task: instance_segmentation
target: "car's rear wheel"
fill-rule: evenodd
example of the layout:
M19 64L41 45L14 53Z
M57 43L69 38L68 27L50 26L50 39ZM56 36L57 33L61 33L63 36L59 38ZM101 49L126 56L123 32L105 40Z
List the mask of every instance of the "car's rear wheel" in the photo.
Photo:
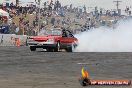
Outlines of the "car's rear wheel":
M36 51L36 47L32 46L30 46L30 50L32 51Z
M71 46L66 49L67 52L73 52L75 49L75 47L73 43L72 42Z
M61 43L57 42L56 47L54 50L56 52L60 51L60 44Z

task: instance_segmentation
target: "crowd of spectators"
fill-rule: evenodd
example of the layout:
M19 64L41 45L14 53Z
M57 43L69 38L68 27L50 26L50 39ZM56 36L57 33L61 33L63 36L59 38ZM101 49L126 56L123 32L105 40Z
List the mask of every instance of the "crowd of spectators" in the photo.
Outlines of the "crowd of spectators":
M85 30L100 26L100 25L105 23L103 19L102 21L102 17L109 17L117 19L121 14L117 13L116 11L110 10L106 10L100 9L99 11L97 7L94 8L94 11L88 12L87 13L87 9L85 5L82 7L73 7L73 5L72 4L68 6L62 6L62 4L57 0L54 2L51 0L51 2L45 2L43 3L43 7L39 8L37 1L35 5L33 4L28 5L24 7L22 6L17 6L12 3L8 6L0 5L0 9L4 9L3 10L8 12L9 14L9 18L7 18L13 20L10 22L5 18L3 19L0 15L0 24L1 28L4 24L5 25L9 27L9 31L7 32L6 30L4 33L18 34L27 35L37 35L39 31L47 29L51 27L65 27L72 29L69 27L73 25L70 24L79 25L79 28L73 28L73 30L80 29L81 31L85 31ZM128 13L131 13L129 9L124 10Z

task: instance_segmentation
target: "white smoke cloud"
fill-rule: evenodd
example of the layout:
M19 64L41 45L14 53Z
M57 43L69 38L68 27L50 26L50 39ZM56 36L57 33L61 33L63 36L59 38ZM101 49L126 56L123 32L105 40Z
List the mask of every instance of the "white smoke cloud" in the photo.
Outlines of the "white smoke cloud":
M91 31L84 32L80 34L77 34L76 37L77 37L79 41L79 45L76 50L76 52L132 52L132 20L124 20L126 21L121 21L118 23L118 27L115 29L106 28L102 27L95 29L89 30Z

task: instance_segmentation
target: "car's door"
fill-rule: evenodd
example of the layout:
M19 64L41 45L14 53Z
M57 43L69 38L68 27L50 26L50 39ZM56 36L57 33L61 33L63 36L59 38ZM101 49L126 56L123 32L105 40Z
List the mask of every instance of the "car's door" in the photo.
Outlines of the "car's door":
M75 41L75 38L70 31L66 30L66 35L61 37L63 38L60 39L61 44L62 43L71 43Z

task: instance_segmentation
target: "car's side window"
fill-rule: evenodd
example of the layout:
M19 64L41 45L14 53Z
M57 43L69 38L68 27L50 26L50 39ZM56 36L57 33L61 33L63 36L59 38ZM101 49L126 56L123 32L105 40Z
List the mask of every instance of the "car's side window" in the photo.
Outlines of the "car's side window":
M67 31L68 38L69 37L74 37L70 31Z
M74 39L74 37L70 31L68 30L62 32L62 37L73 37Z
M70 32L70 37L73 37L74 39L74 37Z

